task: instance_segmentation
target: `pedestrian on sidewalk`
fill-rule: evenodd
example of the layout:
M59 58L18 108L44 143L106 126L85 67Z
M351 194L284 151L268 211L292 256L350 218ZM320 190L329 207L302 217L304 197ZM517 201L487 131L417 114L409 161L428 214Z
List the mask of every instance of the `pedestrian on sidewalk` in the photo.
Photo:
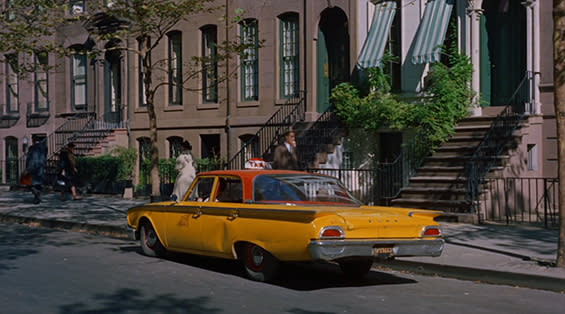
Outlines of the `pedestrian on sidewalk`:
M62 149L59 155L59 168L60 170L59 175L65 183L65 187L61 187L61 200L64 201L66 200L66 194L65 196L67 186L70 190L74 201L75 200L80 200L81 198L77 196L76 187L76 183L78 172L76 167L76 163L74 151L73 151L75 146L73 143L69 143L67 146Z
M182 200L188 189L192 183L196 175L196 170L194 165L193 158L191 153L192 147L190 143L186 140L181 143L181 153L176 160L175 169L178 173L174 184L173 191L171 198L173 201Z
M44 178L45 167L46 161L46 139L42 139L38 136L34 135L32 137L32 145L29 149L26 158L26 170L31 176L32 180L30 189L34 197L33 203L38 205L41 201L41 197L40 195Z
M273 158L272 169L299 170L299 166L296 149L295 131L286 131L283 135L284 142L276 147L274 151Z

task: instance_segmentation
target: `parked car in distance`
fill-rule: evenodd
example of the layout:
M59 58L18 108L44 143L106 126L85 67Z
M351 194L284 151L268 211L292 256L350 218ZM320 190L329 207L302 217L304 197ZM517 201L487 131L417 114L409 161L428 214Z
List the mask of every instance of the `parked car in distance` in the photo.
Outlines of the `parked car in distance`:
M347 191L338 179L320 174L296 171L270 170L221 170L199 173L186 193L178 202L170 201L146 204L130 208L127 212L127 220L133 238L140 240L141 249L148 256L161 256L168 250L238 260L242 262L249 278L259 281L270 281L275 277L280 262L311 262L328 261L338 263L345 274L353 278L360 278L369 272L375 257L384 259L409 256L439 256L442 252L444 244L439 224L433 220L442 213L437 211L362 205Z

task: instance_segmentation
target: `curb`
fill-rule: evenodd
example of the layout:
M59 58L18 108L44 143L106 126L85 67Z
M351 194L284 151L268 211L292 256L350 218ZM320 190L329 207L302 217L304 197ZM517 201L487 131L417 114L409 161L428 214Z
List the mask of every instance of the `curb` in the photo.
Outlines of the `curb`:
M437 276L449 278L494 284L514 286L565 293L565 279L536 275L525 274L503 271L496 271L486 269L420 262L416 262L393 259L394 260L375 260L373 266L378 269L385 270L394 270L429 276ZM68 230L76 232L81 232L121 239L130 239L126 228L118 226L98 225L50 219L42 219L11 215L0 214L0 223L14 223L26 225L32 227L43 227L62 230Z
M55 229L75 231L76 232L82 232L116 238L125 239L129 239L127 231L124 227L116 226L98 225L83 223L50 219L42 219L19 216L11 215L0 215L0 223L14 223L26 225L32 227L43 227Z
M493 284L523 287L565 293L565 279L556 278L538 275L533 275L502 271L498 271L478 268L464 267L440 264L434 264L422 262L418 262L395 260L387 260L383 261L375 261L374 264L377 268L390 270L403 271L430 276L437 276L479 282Z

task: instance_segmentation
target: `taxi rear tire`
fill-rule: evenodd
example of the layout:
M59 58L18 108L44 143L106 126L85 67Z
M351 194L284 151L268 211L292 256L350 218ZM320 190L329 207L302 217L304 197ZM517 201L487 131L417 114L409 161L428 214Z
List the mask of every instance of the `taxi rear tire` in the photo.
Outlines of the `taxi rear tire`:
M152 225L148 222L144 222L140 228L140 245L142 250L145 255L153 257L159 257L164 255L165 251L164 247L160 241Z
M347 278L355 280L361 279L369 273L373 263L373 259L365 258L359 258L357 259L351 259L339 262L340 267L342 271L346 276Z
M261 282L270 282L275 278L280 264L278 260L270 253L257 245L248 242L243 248L243 252L242 259L247 276L253 280Z

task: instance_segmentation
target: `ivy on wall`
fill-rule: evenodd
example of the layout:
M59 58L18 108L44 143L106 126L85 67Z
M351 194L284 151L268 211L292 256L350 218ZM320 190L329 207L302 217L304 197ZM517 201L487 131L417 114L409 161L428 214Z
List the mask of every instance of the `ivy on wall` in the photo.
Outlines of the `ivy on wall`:
M451 135L457 122L468 115L471 102L474 94L470 85L472 73L472 65L467 57L456 52L456 48L451 50L448 64L434 63L430 69L424 90L414 101L408 102L400 99L397 95L390 92L389 80L386 74L379 68L368 69L368 87L366 91L349 83L341 83L333 89L330 98L334 105L336 114L345 125L350 128L362 128L366 130L375 130L386 128L400 131L411 129L424 134L427 141L432 147L436 147Z

